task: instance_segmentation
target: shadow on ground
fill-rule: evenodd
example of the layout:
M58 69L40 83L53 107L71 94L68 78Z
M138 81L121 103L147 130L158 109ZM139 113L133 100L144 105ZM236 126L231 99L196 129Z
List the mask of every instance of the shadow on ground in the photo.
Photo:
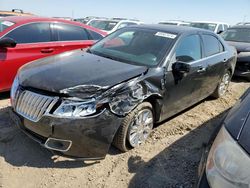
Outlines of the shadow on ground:
M246 78L237 76L233 76L232 80L230 81L237 83L238 83L247 82L245 83L249 82Z
M3 157L6 162L14 166L20 167L22 166L42 168L80 168L91 165L97 162L89 163L85 163L82 161L74 161L66 160L55 162L51 159L53 154L26 136L21 130L17 128L15 124L10 117L12 113L10 107L0 109L0 156Z
M2 92L4 93L0 93L0 100L9 99L10 97L10 92Z
M149 187L195 187L197 181L199 161L204 150L204 145L209 142L210 138L215 136L221 126L223 120L227 113L225 110L224 112L210 120L206 122L194 130L183 136L178 140L169 146L164 150L148 162L144 162L139 156L131 156L128 161L129 173L136 173L130 182L129 188L140 187L146 188Z

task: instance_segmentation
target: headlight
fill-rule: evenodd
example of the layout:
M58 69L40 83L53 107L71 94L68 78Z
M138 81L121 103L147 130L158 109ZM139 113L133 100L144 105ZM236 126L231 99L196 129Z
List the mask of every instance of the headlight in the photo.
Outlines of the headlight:
M14 80L12 85L10 95L12 107L15 103L16 93L18 89L19 85L19 81L17 75Z
M57 116L69 118L80 117L82 117L93 114L96 112L96 104L94 99L91 100L86 102L69 100L63 101L61 105L57 108L53 114Z
M249 156L238 144L230 135L224 127L222 127L210 151L206 168L206 172L207 178L211 188L221 188L223 187L230 188L236 187L241 188L250 188L250 161Z

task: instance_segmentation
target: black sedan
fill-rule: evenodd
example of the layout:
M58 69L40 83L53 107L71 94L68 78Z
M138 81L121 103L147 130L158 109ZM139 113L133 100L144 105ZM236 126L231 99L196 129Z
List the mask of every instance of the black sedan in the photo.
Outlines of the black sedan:
M250 26L248 25L238 25L228 29L227 31L222 34L222 36L224 39L228 44L233 46L237 49L238 55L237 62L234 75L243 77L249 80L250 82Z
M236 52L234 48L229 46L218 36L212 32L198 29L172 26L148 25L124 28L113 33L97 43L86 51L78 50L65 53L33 62L21 68L13 84L11 95L14 112L18 115L16 119L22 130L45 147L62 155L87 159L101 159L105 157L112 143L123 152L143 144L148 137L155 123L160 122L211 95L217 98L225 94L235 67L236 59Z
M236 105L231 110L227 116L211 148L207 158L207 162L202 164L203 166L203 171L200 177L199 186L197 187L204 188L236 188L248 188L250 185L250 157L249 159L250 151L250 107L250 89L248 89L244 95L240 99Z

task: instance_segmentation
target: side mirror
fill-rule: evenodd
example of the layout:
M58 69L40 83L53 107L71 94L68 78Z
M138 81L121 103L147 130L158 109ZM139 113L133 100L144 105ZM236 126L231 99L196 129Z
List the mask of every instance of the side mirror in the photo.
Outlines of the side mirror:
M222 32L224 31L220 30L216 33L219 34L224 33Z
M5 37L7 38L4 38L0 39L0 48L12 48L16 47L16 43L17 45L16 41L11 38Z
M186 63L178 61L173 64L172 65L172 71L174 78L174 79L176 85L186 76L189 71L190 73L190 65Z
M177 61L178 62L175 62L172 66L173 73L174 72L180 73L184 74L190 72L190 65L186 63Z

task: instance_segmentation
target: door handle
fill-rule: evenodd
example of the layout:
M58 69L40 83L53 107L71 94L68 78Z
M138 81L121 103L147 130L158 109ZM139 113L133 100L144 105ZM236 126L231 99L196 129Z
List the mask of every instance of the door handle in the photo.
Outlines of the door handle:
M206 70L206 68L204 67L199 67L200 68L196 71L199 73L207 71Z
M43 48L45 49L41 49L41 53L50 53L54 52L54 49L52 48Z

